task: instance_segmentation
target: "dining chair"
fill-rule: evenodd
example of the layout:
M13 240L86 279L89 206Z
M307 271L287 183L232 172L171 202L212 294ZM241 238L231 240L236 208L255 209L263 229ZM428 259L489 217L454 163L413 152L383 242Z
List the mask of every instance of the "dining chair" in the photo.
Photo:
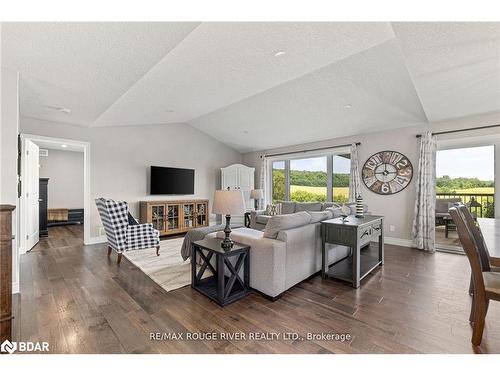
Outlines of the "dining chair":
M460 203L457 207L459 211L467 226L472 234L478 249L478 251L481 263L481 267L483 272L500 272L500 267L492 266L491 264L489 251L483 236L480 228L477 224L468 207ZM469 289L469 294L473 296L473 279L471 274L471 279ZM473 321L474 315L474 310L472 306L471 308L470 321Z
M478 247L473 234L466 223L465 219L460 213L458 207L451 207L449 212L456 226L460 241L470 263L473 279L474 291L473 306L474 310L473 329L473 333L471 341L473 345L478 346L481 344L487 312L490 300L500 301L500 273L482 270L481 260Z

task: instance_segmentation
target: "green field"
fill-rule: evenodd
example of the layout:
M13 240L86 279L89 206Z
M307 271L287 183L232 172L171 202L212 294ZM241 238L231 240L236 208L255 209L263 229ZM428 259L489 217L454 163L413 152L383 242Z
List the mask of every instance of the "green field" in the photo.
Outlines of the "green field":
M453 194L494 194L495 188L493 187L474 187L476 188L462 189L453 189ZM435 189L438 194L440 193L439 189Z
M304 202L309 201L326 201L326 187L301 186L297 185L290 185L290 192L292 200ZM333 187L333 201L341 203L346 203L348 200L349 187Z
M290 188L291 193L298 190L302 191L306 191L315 194L326 194L326 187L321 187L303 186L291 185ZM348 196L349 187L338 187L334 189L334 194L337 195L343 195Z

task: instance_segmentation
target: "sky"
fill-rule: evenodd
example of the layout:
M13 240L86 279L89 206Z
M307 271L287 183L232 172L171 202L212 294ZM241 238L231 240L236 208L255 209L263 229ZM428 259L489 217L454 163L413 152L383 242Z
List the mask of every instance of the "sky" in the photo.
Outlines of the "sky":
M447 175L453 178L460 177L476 177L481 180L494 180L494 146L479 147L455 149L438 151L436 158L436 173L437 177Z
M494 180L494 146L486 146L482 147L464 148L438 151L436 158L436 173L438 177L445 175L452 177L476 177L482 180ZM320 171L326 171L326 157L318 157L306 159L291 160L291 170L297 170ZM334 172L341 173L349 173L350 169L350 160L338 156L334 156ZM284 162L274 164L274 168L284 168ZM415 160L414 168L418 167Z

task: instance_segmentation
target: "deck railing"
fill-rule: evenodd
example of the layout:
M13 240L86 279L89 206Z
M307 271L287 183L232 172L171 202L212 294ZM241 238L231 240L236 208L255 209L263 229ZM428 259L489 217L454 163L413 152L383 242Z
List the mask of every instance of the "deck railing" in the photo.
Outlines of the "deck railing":
M476 194L472 193L436 193L436 198L460 198L462 203L466 204L470 209L471 212L476 214L477 217L494 218L494 193L490 194L480 193Z

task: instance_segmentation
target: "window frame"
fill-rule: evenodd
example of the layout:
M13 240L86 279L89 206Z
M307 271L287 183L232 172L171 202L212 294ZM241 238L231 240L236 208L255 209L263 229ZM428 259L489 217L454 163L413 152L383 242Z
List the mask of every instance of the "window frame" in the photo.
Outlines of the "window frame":
M272 174L274 162L284 162L285 188L285 201L290 201L290 161L295 160L300 160L313 158L326 157L327 165L327 202L333 201L333 156L337 156L341 155L350 154L350 148L342 148L326 153L325 152L319 153L312 152L304 153L290 154L290 156L286 158L280 157L269 157L269 174L271 177L269 180L269 188L271 200L273 196L273 181Z

